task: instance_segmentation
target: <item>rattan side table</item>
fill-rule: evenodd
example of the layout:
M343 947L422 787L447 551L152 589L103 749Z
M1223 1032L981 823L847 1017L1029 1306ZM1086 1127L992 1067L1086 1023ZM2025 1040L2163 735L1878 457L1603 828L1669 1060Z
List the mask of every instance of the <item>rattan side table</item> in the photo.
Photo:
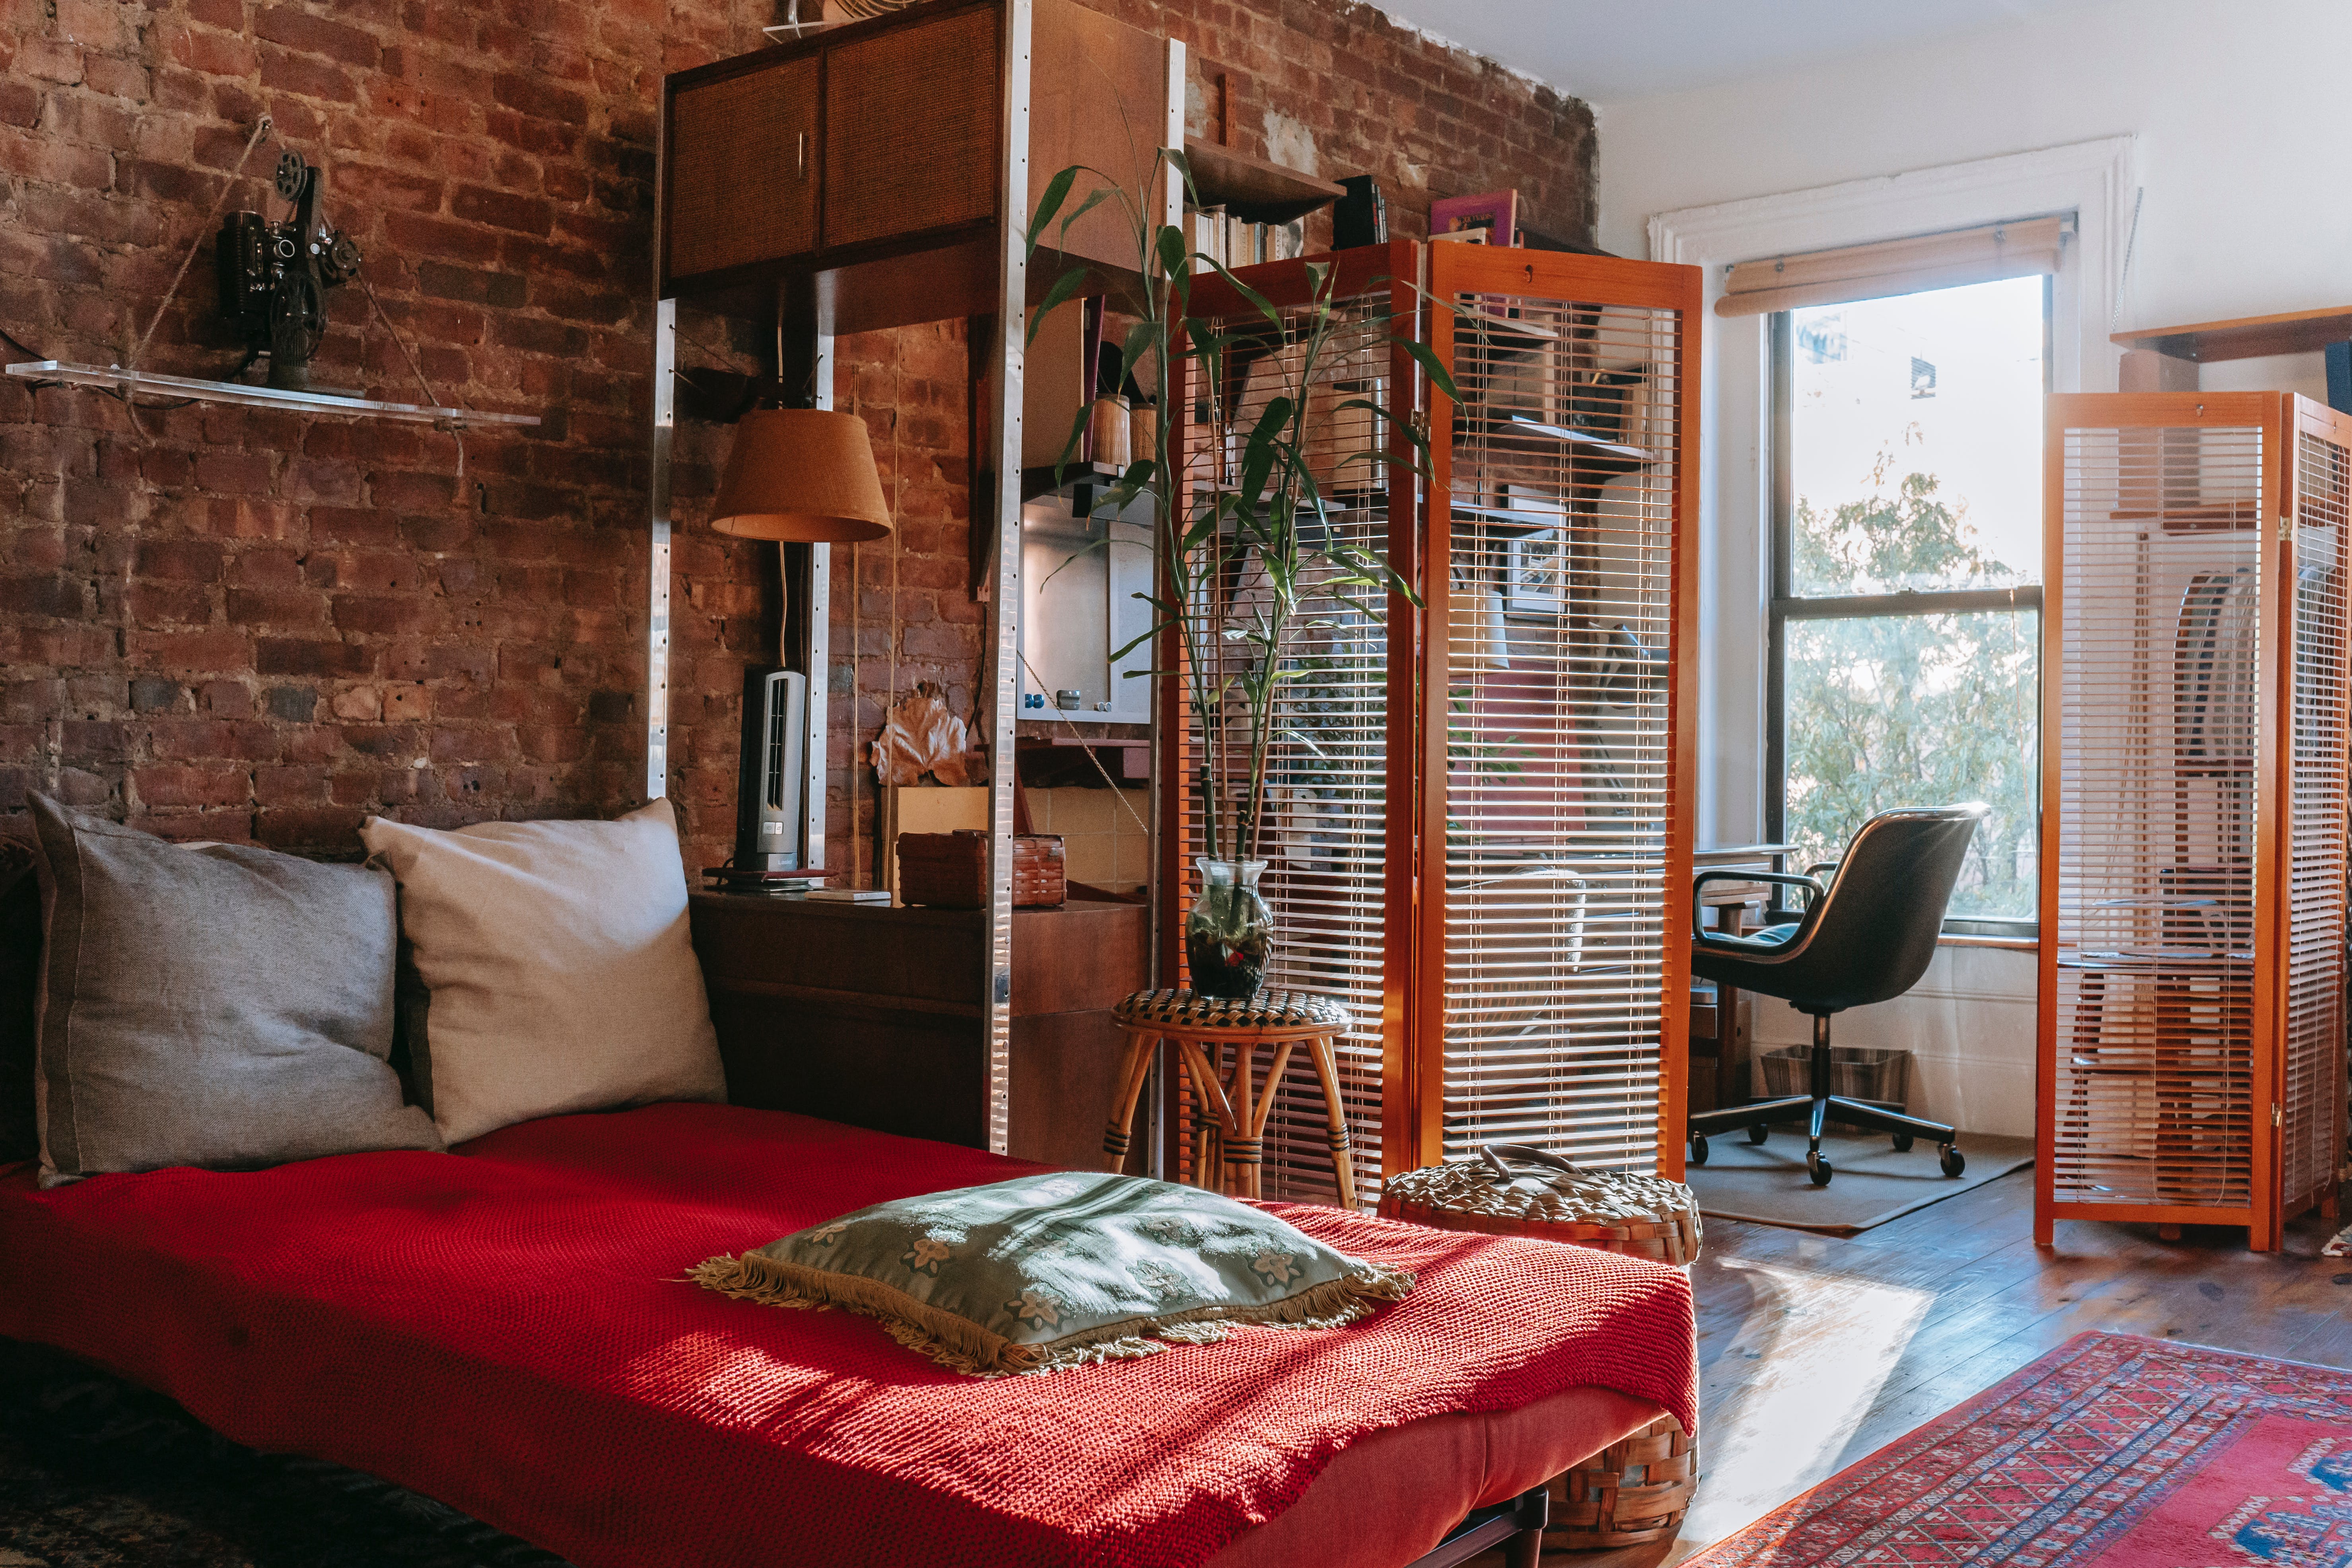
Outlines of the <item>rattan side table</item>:
M1129 1130L1158 1042L1171 1040L1186 1068L1195 1105L1195 1179L1231 1195L1256 1198L1261 1194L1264 1135L1278 1086L1294 1052L1303 1045L1312 1058L1326 1102L1329 1145L1342 1207L1357 1205L1350 1142L1337 1076L1335 1041L1353 1021L1345 1008L1328 999L1297 992L1271 991L1240 1001L1199 996L1187 990L1162 989L1132 993L1113 1012L1128 1040L1113 1115L1103 1142L1107 1170L1118 1171L1130 1144ZM1261 1046L1274 1053L1261 1078L1255 1065Z

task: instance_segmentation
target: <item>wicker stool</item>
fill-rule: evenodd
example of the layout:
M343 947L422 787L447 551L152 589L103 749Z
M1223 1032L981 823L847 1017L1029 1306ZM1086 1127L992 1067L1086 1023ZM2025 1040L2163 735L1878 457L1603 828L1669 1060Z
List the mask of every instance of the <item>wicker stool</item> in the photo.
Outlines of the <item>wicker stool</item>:
M1346 1009L1328 1000L1303 993L1267 991L1244 1002L1198 996L1189 991L1162 989L1131 994L1113 1012L1129 1040L1113 1114L1103 1142L1107 1170L1119 1170L1129 1146L1129 1127L1158 1041L1171 1040L1186 1067L1195 1104L1195 1179L1234 1196L1260 1196L1265 1131L1281 1079L1295 1050L1303 1044L1310 1053L1326 1100L1331 1152L1341 1207L1356 1207L1350 1143L1338 1081L1334 1041L1352 1022ZM1261 1079L1255 1067L1257 1047L1271 1046L1274 1055ZM1230 1068L1223 1060L1227 1046L1234 1047Z

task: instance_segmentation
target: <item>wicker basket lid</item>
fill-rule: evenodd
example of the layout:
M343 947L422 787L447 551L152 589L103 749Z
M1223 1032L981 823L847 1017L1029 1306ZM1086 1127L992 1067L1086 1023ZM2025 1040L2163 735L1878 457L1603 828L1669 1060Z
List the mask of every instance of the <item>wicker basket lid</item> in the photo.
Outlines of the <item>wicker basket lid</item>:
M1696 1243L1701 1227L1693 1189L1682 1183L1635 1173L1583 1170L1549 1152L1523 1145L1488 1145L1477 1159L1454 1162L1401 1174L1385 1184L1384 1193L1403 1204L1450 1213L1537 1224L1620 1226L1642 1221L1685 1227Z

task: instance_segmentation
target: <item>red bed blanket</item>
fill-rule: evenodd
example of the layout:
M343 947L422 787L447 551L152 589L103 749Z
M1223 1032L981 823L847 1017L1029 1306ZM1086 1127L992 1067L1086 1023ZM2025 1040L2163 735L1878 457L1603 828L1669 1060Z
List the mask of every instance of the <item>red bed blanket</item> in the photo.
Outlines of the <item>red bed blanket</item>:
M1419 1272L1412 1296L1341 1331L1244 1331L1230 1341L1036 1377L969 1380L899 1348L866 1318L753 1306L685 1284L684 1269L874 1202L1000 1179L1027 1169L971 1150L877 1134L796 1116L707 1105L672 1105L514 1126L449 1154L344 1155L245 1174L173 1170L37 1192L23 1171L0 1183L0 1333L58 1346L171 1394L208 1424L248 1446L318 1456L399 1482L592 1568L752 1564L1197 1564L1297 1498L1333 1456L1364 1436L1441 1413L1508 1410L1572 1386L1602 1385L1696 1423L1691 1291L1678 1270L1579 1248L1431 1231L1317 1207L1269 1205L1331 1247Z

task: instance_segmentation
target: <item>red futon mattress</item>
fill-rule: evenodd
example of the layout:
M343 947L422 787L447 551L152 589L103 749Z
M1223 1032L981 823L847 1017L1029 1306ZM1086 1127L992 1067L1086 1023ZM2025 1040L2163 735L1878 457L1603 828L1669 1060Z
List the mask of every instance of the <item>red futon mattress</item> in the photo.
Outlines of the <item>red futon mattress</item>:
M1695 1362L1688 1283L1677 1270L1583 1249L1432 1231L1311 1206L1271 1206L1339 1249L1420 1271L1412 1296L1341 1331L1245 1331L1227 1342L1034 1377L970 1380L898 1347L870 1320L735 1301L682 1281L684 1269L877 1201L996 1180L1030 1169L973 1150L898 1138L787 1114L699 1104L520 1124L443 1155L401 1152L333 1157L243 1174L182 1170L97 1178L44 1194L25 1168L0 1178L0 1333L59 1347L163 1392L238 1442L327 1458L408 1486L591 1568L753 1564L1198 1564L1298 1498L1332 1457L1360 1438L1444 1413L1508 1411L1580 1386L1616 1390L1694 1423Z

